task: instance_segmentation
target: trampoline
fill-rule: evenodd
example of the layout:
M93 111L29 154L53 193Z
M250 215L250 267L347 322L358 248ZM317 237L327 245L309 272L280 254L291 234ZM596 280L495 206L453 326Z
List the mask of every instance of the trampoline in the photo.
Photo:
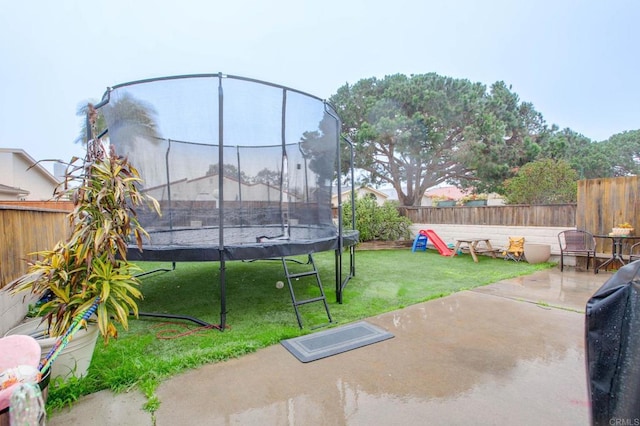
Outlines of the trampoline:
M226 322L226 290L225 261L281 259L333 250L335 254L335 285L337 302L342 304L343 290L355 272L355 245L359 238L353 223L342 224L342 179L347 175L353 188L353 148L348 141L340 138L341 122L333 107L318 97L290 88L253 79L217 73L166 77L130 82L108 88L97 108L106 125L105 135L118 154L126 156L139 171L143 181L142 190L160 202L162 216L144 208L138 211L139 222L149 233L150 239L144 243L142 252L131 244L128 254L130 260L179 262L194 261L220 262L220 330L224 329ZM297 302L289 282L294 309ZM332 199L337 211L334 218ZM353 189L348 197L353 201Z

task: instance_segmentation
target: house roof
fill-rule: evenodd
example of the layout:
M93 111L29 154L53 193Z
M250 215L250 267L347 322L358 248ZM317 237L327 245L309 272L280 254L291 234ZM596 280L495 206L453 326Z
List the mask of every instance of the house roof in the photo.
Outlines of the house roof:
M215 174L206 175L189 179L190 178L183 178L169 182L169 185L176 185L182 183L187 183L187 184L195 182L202 180L213 178L217 179L219 174L215 173ZM281 190L279 186L269 184L260 182L255 183L241 182L242 185L246 187L261 186L272 188L277 191ZM151 187L146 187L142 190L146 192L155 190L164 187L168 184L164 183ZM225 175L224 178L225 180L233 182L240 182L236 178L229 176ZM292 193L285 190L282 190L283 193Z
M452 199L456 200L461 198L467 194L454 186L442 186L440 187L433 187L427 190L423 196L423 198L430 198L436 196L446 196ZM397 191L393 188L385 188L381 190L384 191L390 199L398 200Z
M15 195L25 196L31 193L27 190L22 189L1 184L0 185L0 193Z
M12 153L21 157L29 164L31 168L35 170L43 176L53 184L56 185L61 182L44 167L27 153L27 152L22 149L16 148L0 148L0 153Z
M389 194L386 193L380 190L373 188L369 186L365 186L361 187L355 188L356 193L359 190L364 190L370 192L374 194L378 197L384 199L385 199L389 198ZM341 187L342 191L341 195L349 194L351 191L351 187L346 186L348 187ZM337 192L337 188L333 187L336 191L333 192Z
M458 188L454 186L445 186L443 187L438 187L432 188L426 191L424 195L426 197L445 196L455 200L458 200L467 194Z

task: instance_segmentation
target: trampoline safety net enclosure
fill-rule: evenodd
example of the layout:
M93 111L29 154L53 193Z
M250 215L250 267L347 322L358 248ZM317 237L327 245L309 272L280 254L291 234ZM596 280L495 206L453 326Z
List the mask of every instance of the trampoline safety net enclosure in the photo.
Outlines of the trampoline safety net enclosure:
M345 281L342 276L342 250L349 248L353 265L353 249L358 237L351 224L343 225L339 217L334 220L332 212L332 196L337 196L339 206L343 202L340 186L341 167L340 120L332 107L321 99L293 89L252 79L218 73L214 74L168 77L125 83L108 89L97 108L105 119L109 141L119 155L127 156L141 174L143 191L158 200L163 216L142 208L138 213L139 222L151 234L141 253L132 246L129 251L130 259L165 261L221 261L220 285L222 289L221 324L225 322L225 280L224 261L277 258L335 249L337 258L336 288L339 300Z

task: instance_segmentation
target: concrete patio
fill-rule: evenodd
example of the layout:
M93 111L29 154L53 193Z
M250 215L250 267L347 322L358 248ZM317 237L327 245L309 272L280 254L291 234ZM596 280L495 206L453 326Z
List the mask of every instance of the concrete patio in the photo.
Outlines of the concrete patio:
M115 395L105 390L85 397L68 409L55 414L48 420L48 425L254 425L379 425L402 424L493 425L515 424L524 425L584 425L590 423L584 351L584 310L587 300L612 274L552 269L459 293L367 319L394 334L393 339L306 364L300 362L279 344L238 359L202 367L172 378L161 384L156 392L161 405L153 415L141 409L147 399L138 391Z

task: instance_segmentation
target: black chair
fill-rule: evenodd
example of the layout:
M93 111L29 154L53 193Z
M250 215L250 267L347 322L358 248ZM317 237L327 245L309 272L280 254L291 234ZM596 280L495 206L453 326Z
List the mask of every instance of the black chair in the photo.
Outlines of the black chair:
M589 268L590 257L593 256L595 268L596 251L595 250L596 244L594 236L589 232L581 230L567 230L559 233L558 238L560 249L560 264L561 272L563 269L565 255L587 255L587 271Z

